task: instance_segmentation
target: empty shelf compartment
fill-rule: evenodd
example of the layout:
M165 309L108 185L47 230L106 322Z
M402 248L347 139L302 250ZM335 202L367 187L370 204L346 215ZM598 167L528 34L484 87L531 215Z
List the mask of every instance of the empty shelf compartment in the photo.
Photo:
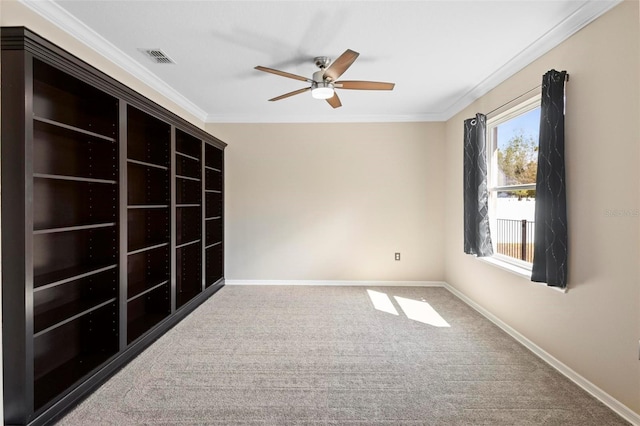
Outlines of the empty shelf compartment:
M157 249L151 250L128 256L127 269L128 286L127 291L127 299L129 300L139 295L148 289L153 287L170 279L170 267L171 261L170 252L170 248L168 245Z
M221 171L223 169L224 155L224 151L214 146L209 144L205 144L205 155L206 159L205 163L208 168L219 170Z
M128 237L128 252L133 252L147 248L154 247L161 244L170 242L170 211L168 207L164 209L129 209L127 213L127 219L128 223L127 227Z
M176 209L176 243L178 246L196 240L201 239L202 225L201 207L182 207Z
M136 163L129 162L127 166L128 180L128 205L132 206L139 205L168 205L170 201L170 188L168 171L156 168L142 166Z
M112 138L117 138L118 126L118 100L111 96L39 60L33 60L33 112L35 116L71 127Z
M115 223L117 219L117 186L100 183L86 182L35 177L33 187L33 209L34 231L98 224Z
M171 311L171 307L170 284L168 282L164 284L156 287L152 290L132 300L128 301L127 306L127 343L129 344L156 325L169 315Z
M195 137L190 135L179 129L176 129L176 151L197 160L201 160L202 150L202 141ZM200 166L198 163L198 167Z
M113 302L117 295L118 281L117 270L114 268L59 285L35 291L33 296L34 310L34 333L37 334L62 324L74 318L88 313L98 308L103 304Z
M201 186L200 182L182 179L177 179L176 184L176 202L178 205L185 204L201 204L202 194Z
M207 249L205 255L205 273L206 277L205 282L206 288L214 284L224 276L224 249L223 244L218 244Z
M218 219L207 220L205 225L206 231L205 246L209 246L212 244L223 241L223 223L222 218Z
M200 243L196 243L176 250L176 301L177 307L182 306L202 291L202 265L201 261L202 257L202 247Z
M68 388L72 386L101 365L118 351L117 303L113 302L41 335L34 338L34 403L36 411L41 407Z
M127 140L128 144L127 153L127 158L163 167L170 167L170 157L171 127L169 124L162 121L129 105L127 107Z
M88 178L114 181L118 179L117 158L117 145L113 142L109 142L102 139L76 133L63 128L39 121L34 121L34 132L33 167L34 173L41 174Z
M215 193L207 192L205 195L205 212L207 218L214 217L219 217L223 216L223 194L219 193Z
M117 263L118 253L116 227L103 228L45 234L37 234L33 236L33 251L34 287L39 287L73 279L93 271L98 271L104 268L108 268Z

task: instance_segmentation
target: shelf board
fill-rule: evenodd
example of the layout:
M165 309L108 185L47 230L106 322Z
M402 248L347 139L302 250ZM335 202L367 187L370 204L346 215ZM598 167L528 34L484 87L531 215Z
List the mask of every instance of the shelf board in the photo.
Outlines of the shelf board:
M219 216L215 216L213 217L209 217L205 218L205 221L214 220L219 220L223 217Z
M210 166L205 166L205 169L217 172L221 172L221 170Z
M176 207L181 207L179 208L188 207L201 207L201 204L176 204Z
M88 266L78 266L64 269L44 274L34 276L34 292L40 291L73 281L97 274L116 268L118 264L113 264L111 265L104 265L98 266L94 265Z
M127 208L130 209L158 209L167 208L171 207L167 204L151 204L147 205L128 205Z
M163 243L157 244L149 246L134 250L128 252L127 254L128 256L137 254L145 252L151 250L167 246L169 245L168 241Z
M115 297L106 300L103 296L102 300L76 300L40 313L34 315L34 337L45 331L53 329L96 309L114 301Z
M215 246L223 244L222 243L222 241L218 241L218 242L213 243L205 247L205 249L208 249Z
M176 174L176 178L187 180L195 181L200 182L201 180L200 178L196 178L187 176L181 175Z
M35 230L33 232L34 235L46 234L84 230L96 229L109 227L113 227L117 224L114 222L104 223L96 224L75 226L54 228L50 228Z
M220 190L208 190L208 189L204 191L207 193L216 193L220 194L223 192Z
M57 127L72 131L110 142L116 142L116 139L112 137L106 136L93 132L52 120L40 117L34 115L33 118L34 121L51 125Z
M98 179L73 176L50 174L34 173L33 176L35 178L47 179L72 181L79 182L97 183L108 184L117 184L117 180Z
M130 302L136 299L165 285L170 282L168 281L170 280L164 280L164 281L151 287L144 290L127 299L127 302Z
M101 303L76 314L56 323L34 334L34 339L61 326L66 324L81 317L105 306L116 301L115 297L112 298Z
M177 245L176 244L176 249L180 249L187 246L198 243L202 240L200 239L196 239L198 240L195 240L184 243Z
M127 159L127 162L131 164L141 165L142 166L155 168L163 170L168 170L168 167L157 164L141 161L133 159Z
M182 157L195 161L199 162L201 160L198 158L176 150L176 154Z

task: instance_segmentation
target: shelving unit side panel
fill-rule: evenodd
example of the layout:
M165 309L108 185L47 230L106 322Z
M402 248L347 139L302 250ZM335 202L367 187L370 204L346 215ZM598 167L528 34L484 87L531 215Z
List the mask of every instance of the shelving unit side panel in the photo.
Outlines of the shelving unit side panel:
M221 279L224 279L225 273L225 249L226 245L225 230L225 224L226 220L225 215L225 199L226 195L225 182L225 151L224 146L216 146L215 148L219 153L220 159L221 181L221 206L221 226L222 240L220 267L220 275Z
M32 190L32 143L33 137L31 111L33 93L32 84L32 56L26 52L17 50L3 50L1 58L2 64L2 98L1 102L2 116L2 217L2 292L3 352L4 420L6 424L26 424L33 412L33 341L33 307L31 299L33 280L31 235L33 226L33 216L29 202Z

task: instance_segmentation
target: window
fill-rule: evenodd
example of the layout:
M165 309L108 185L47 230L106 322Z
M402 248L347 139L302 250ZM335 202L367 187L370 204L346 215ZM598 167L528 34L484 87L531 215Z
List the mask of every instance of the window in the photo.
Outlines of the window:
M540 96L536 96L488 120L487 125L487 151L490 225L494 251L494 257L527 269L531 269L533 258L533 239L535 227L535 197L538 151L538 141L540 121Z

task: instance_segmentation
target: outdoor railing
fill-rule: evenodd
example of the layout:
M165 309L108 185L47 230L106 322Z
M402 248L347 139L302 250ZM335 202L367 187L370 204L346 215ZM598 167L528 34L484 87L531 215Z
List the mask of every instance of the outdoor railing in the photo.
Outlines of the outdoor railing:
M531 263L533 262L533 244L534 238L535 222L525 220L497 219L497 225L496 229L497 233L495 237L495 244L497 252L501 254Z

